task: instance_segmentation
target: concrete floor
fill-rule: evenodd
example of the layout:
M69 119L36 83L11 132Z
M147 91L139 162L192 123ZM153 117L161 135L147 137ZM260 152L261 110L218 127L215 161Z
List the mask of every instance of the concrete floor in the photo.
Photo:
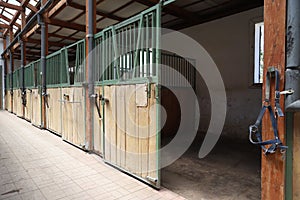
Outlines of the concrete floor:
M159 191L153 189L133 178L105 164L99 156L88 154L64 142L58 137L45 130L40 130L34 127L29 123L16 117L8 112L0 111L0 199L17 199L30 200L59 199L64 200L69 199L88 200L95 199L108 200L112 199L131 200L140 200L144 199L153 200L163 199L170 200L179 200L184 198L175 193L163 188Z
M199 138L194 141L191 147L181 158L171 165L162 170L162 182L163 186L191 200L256 200L260 199L260 150L252 145L246 140L244 141L220 140L211 153L203 159L198 158L198 152L203 139Z

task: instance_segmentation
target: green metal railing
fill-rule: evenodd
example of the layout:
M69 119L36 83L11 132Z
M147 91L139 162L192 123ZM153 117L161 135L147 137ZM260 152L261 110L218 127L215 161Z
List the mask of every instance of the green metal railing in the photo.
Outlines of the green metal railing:
M159 44L158 39L159 41L158 33L156 29L149 27L160 27L160 21L156 19L159 18L159 6L155 6L135 16L116 25L107 28L95 35L94 65L94 81L99 84L104 83L114 83L131 82L148 79L154 80L157 76L157 65L153 63L158 63L159 58L156 52Z
M69 81L69 74L68 70L65 65L66 59L63 55L64 49L62 50L60 50L51 54L46 57L46 66L47 64L46 71L46 81L47 87L59 87L62 85L68 85Z
M34 88L35 85L34 74L35 73L34 66L33 64L29 64L25 66L24 69L25 78L24 83L25 81L25 87L28 88Z
M29 64L32 65L33 71L34 83L34 87L37 88L39 86L41 86L41 64L40 59L36 61L35 61ZM25 79L26 81L26 77L25 75Z
M11 89L11 73L8 73L5 78L5 88L7 91Z
M12 75L13 79L12 88L15 89L19 89L21 86L21 68L19 68L15 70Z
M64 56L65 60L65 67L68 69L70 78L70 85L83 83L85 80L85 39L84 39L77 42L66 47L63 51Z

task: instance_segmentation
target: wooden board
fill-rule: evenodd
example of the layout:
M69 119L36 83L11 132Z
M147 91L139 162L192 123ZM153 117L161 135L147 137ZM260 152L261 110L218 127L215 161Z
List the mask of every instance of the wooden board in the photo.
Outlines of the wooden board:
M86 141L85 130L85 108L84 106L85 102L84 97L84 92L82 87L71 87L69 88L62 88L62 138L67 141L75 145L80 147L85 148Z
M138 132L136 130L136 123L138 119L137 117L135 99L136 99L135 86L136 85L128 85L126 88L125 102L126 106L125 119L126 117L126 166L125 166L128 171L134 172L138 172L139 168L140 168L140 164L138 161L138 154L135 152L138 152L139 148Z
M24 116L26 120L31 121L32 117L32 105L33 107L32 102L32 92L31 90L27 90L26 93L26 103L25 110L25 114Z
M12 108L12 112L15 114L17 114L18 101L19 95L18 94L18 90L15 90L14 88L13 92L13 96L12 103L13 101Z
M31 106L32 119L31 121L33 125L38 126L42 125L41 124L41 96L38 89L33 89L32 92L32 108Z
M58 134L59 135L61 135L62 131L62 122L61 117L62 119L61 112L62 108L61 107L62 103L61 102L62 98L61 97L61 88L48 88L47 91L48 97L47 95L46 112L46 121L47 119L46 127L47 129L52 131Z
M7 91L5 95L5 109L10 112L11 112L11 96L10 91Z
M300 199L300 158L300 124L299 126L300 118L300 114L299 112L294 114L294 125L293 144L293 148L294 146L293 153L293 199L295 200Z
M99 107L100 115L102 116L99 116L97 108L95 103L94 114L93 118L94 120L94 139L93 137L94 145L94 151L97 153L102 155L103 153L102 138L103 140L103 108L102 103L99 98L100 95L102 95L102 87L96 86L95 89L95 94L96 94L99 96L94 100L98 102L97 103Z
M16 89L15 91L14 89L14 111L16 115L20 117L24 117L23 114L23 110L22 97L22 93L20 89Z
M157 164L158 160L156 149L158 148L156 133L156 110L155 85L151 85L149 93L150 93L150 99L147 92L144 91L149 89L143 83L138 85L127 85L105 86L104 91L105 97L110 101L105 104L105 159L111 163L116 165L125 170L146 180L148 176L154 178L158 178ZM145 101L145 94L148 99ZM139 89L143 86L143 90Z
M268 66L273 66L279 69L281 75L280 80L280 90L283 90L284 86L285 58L285 49L286 27L286 1L278 0L265 0L264 7L264 75L266 75ZM261 175L262 193L261 198L264 200L275 199L282 200L286 197L284 196L285 180L285 164L284 158L280 152L275 153L275 154L267 156L262 155L262 164ZM274 138L272 127L268 114L266 114L263 120L263 124L262 131L264 140ZM280 138L285 144L285 117L278 118L278 129ZM284 98L280 98L281 108L284 108ZM264 81L263 90L263 98L264 100L265 87L266 80ZM271 102L274 102L274 93L271 93ZM274 92L274 84L272 90Z

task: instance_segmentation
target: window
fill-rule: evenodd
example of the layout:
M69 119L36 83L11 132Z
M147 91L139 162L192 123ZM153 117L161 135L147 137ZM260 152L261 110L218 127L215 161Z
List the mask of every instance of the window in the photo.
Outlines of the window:
M254 57L254 84L261 84L263 81L263 72L264 48L264 23L262 22L255 24L255 34Z

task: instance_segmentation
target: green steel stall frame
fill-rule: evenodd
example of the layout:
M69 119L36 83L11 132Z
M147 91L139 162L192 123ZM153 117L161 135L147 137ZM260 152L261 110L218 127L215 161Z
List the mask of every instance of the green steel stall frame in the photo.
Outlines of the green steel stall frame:
M157 160L156 164L158 181L154 184L148 180L131 173L131 172L116 165L110 162L105 159L105 127L103 124L102 144L103 157L107 163L157 188L160 188L161 183L160 176L160 148L161 126L160 122L161 118L160 102L161 104L160 95L160 74L161 52L160 47L161 43L160 39L161 33L161 9L162 3L160 3L124 21L105 29L94 36L95 42L95 52L102 56L100 61L96 59L100 57L95 56L94 65L99 67L95 69L95 76L102 74L101 79L95 79L95 86L102 86L102 94L105 98L104 87L110 85L123 85L147 83L149 87L152 84L156 84L155 90L156 106L156 152ZM125 56L122 57L122 53L118 47L123 47L133 42L136 46L133 52L125 52ZM152 52L148 47L146 50L142 49L143 45L142 43L145 38L149 38L150 34L152 37L152 44L147 44L152 47ZM122 77L124 73L123 65L130 65L126 68L132 73L132 78L127 79ZM144 68L140 70L139 66L146 64L150 65L150 56L152 56L152 72L151 76L149 66L146 70L146 76L144 76L145 73ZM103 123L105 123L105 102L102 100ZM130 36L122 34L123 28L124 28L125 33L129 28ZM105 70L103 66L110 66ZM138 30L138 34L136 35L135 29ZM96 47L100 45L100 50ZM114 73L114 68L116 68L116 72ZM117 42L117 40L121 42L121 44ZM112 63L108 63L111 59ZM109 45L110 42L114 45ZM146 52L146 59L144 55ZM138 41L135 44L134 41Z

